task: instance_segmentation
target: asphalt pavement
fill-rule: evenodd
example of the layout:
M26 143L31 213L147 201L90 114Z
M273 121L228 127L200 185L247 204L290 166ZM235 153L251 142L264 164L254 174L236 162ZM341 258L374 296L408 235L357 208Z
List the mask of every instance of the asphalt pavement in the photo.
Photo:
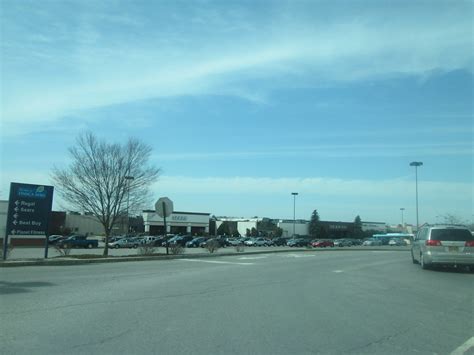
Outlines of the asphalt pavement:
M474 348L473 273L455 269L449 270L426 271L412 264L409 252L391 251L358 251L287 253L255 255L241 255L201 259L179 259L131 263L5 268L0 268L0 353L5 354L340 354L473 354Z
M44 248L38 247L17 247L12 250L7 260L16 260L39 259L44 258ZM322 251L355 250L379 249L392 250L409 250L409 246L393 246L371 247L353 246L355 247L333 248L313 248L312 250L321 252ZM309 250L304 247L272 246L274 247L242 247L243 252L289 251L298 250ZM109 256L113 257L134 256L140 255L140 248L118 248L120 249L109 248ZM103 247L90 249L80 248L74 248L70 250L70 256L86 255L94 255L101 256L103 253ZM183 255L192 254L190 255L201 254L210 254L205 248L183 248ZM235 247L230 246L226 247L220 248L214 253L219 254L238 253ZM61 254L51 245L48 249L48 258L58 258ZM162 247L155 248L155 253L166 254L166 248Z

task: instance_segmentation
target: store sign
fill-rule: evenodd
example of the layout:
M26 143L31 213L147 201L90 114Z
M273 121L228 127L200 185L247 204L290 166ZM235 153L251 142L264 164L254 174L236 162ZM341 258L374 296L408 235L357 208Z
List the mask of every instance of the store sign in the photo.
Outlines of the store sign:
M50 186L15 183L11 183L8 210L6 235L46 235L52 206L53 192L54 187Z
M187 221L187 216L181 216L175 215L170 218L174 221Z

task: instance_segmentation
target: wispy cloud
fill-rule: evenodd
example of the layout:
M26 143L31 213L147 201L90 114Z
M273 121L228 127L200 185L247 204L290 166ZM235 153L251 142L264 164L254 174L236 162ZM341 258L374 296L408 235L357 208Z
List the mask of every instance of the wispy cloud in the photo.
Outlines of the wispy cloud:
M370 144L316 145L284 147L276 147L271 150L262 150L258 151L244 150L238 150L211 152L196 152L164 153L156 154L153 158L157 161L196 160L244 159L251 158L264 158L303 157L330 158L395 157L430 156L449 156L454 155L458 156L465 155L470 156L474 154L474 148L472 142L457 142L454 143L412 144Z
M107 13L103 7L88 9L85 4L79 17L79 27L73 27L68 23L54 24L55 28L60 27L62 31L39 33L26 42L14 36L19 30L18 24L8 21L5 26L15 26L16 31L8 30L2 55L6 68L3 80L2 118L5 128L3 134L18 134L26 129L33 130L80 111L145 99L175 96L223 93L240 96L253 101L263 101L269 91L282 86L303 86L332 85L338 82L373 79L396 75L424 75L433 70L472 69L473 59L471 48L473 43L470 19L458 11L450 15L437 14L411 21L414 15L407 10L408 21L392 19L382 24L376 11L364 19L349 20L339 17L329 24L317 15L313 20L291 21L277 11L275 20L281 20L281 25L276 25L265 19L266 12L256 13L250 21L235 13L220 11L204 7L193 13L191 31L184 26L182 15L178 17L183 23L182 27L170 29L170 23L144 15L121 16ZM20 64L14 61L20 55L26 57L33 52L41 53L43 59ZM28 76L29 70L20 71L32 66L38 67L35 76ZM258 93L248 83L256 80L261 83ZM28 49L29 53L24 53L18 42ZM138 30L148 33L143 37L138 36ZM109 27L100 25L102 19ZM220 36L225 32L232 37ZM49 16L43 13L43 21ZM307 11L320 12L313 8ZM155 27L146 27L151 22Z

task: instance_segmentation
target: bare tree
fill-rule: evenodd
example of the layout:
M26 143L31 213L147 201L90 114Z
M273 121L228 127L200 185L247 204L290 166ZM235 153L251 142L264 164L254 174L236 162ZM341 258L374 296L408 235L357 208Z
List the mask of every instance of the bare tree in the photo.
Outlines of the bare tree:
M77 139L76 145L68 149L72 159L72 163L64 169L54 168L52 175L54 184L61 197L72 206L91 213L98 218L104 229L105 241L104 256L108 256L108 242L112 229L120 216L124 215L129 210L135 210L143 205L149 199L149 186L158 179L160 169L147 165L152 148L136 139L130 139L124 144L111 144L100 140L93 134L89 132L80 135Z

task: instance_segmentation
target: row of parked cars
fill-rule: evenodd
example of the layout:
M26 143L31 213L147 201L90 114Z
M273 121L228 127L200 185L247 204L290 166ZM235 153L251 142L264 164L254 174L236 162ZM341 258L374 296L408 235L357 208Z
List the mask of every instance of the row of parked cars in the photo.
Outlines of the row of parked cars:
M167 243L170 247L178 245L182 247L191 248L205 247L210 243L217 243L218 247L236 246L259 247L285 246L294 247L313 247L317 248L336 247L348 247L361 245L368 246L375 246L384 244L381 240L371 239L364 240L360 239L313 240L306 238L275 238L271 239L262 237L245 237L235 238L222 236L212 237L208 237L185 235L169 235L165 236L144 236L140 237L126 236L110 238L109 247L114 248L136 248L143 244L158 247L165 247ZM395 240L385 244L392 245L404 245L401 241Z
M123 235L109 238L108 245L111 248L137 248L142 245L148 245L157 247L172 246L178 245L182 247L195 248L200 247L204 248L210 243L215 243L220 247L235 246L266 247L277 246L326 248L327 247L348 247L360 245L367 246L390 245L397 246L406 245L406 241L400 238L395 238L388 240L373 238L363 240L359 239L313 240L306 238L276 238L272 239L261 237L249 237L233 238L222 236L218 236L213 238L205 237L199 237L188 235L147 236L146 236ZM81 235L74 235L66 237L57 235L49 236L49 243L61 247L67 247L72 248L76 247L93 248L98 247L98 241L94 239L89 239L85 236Z

